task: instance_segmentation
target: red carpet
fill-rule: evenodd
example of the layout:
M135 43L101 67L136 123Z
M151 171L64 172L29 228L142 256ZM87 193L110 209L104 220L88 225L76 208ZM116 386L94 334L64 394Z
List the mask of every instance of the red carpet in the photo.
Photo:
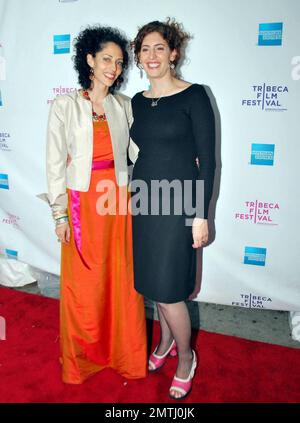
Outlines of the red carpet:
M7 332L5 341L0 341L0 402L105 402L109 403L138 402L173 402L168 396L168 389L176 367L176 360L171 358L160 372L152 374L144 380L127 381L114 372L108 369L94 376L81 385L74 386L63 384L60 378L60 366L58 362L58 301L40 296L22 293L12 289L0 288L0 315L6 319ZM200 366L195 377L192 394L183 402L199 403L204 402L300 402L300 350L201 331L195 334L194 344L200 358ZM153 343L158 340L158 324L154 323Z

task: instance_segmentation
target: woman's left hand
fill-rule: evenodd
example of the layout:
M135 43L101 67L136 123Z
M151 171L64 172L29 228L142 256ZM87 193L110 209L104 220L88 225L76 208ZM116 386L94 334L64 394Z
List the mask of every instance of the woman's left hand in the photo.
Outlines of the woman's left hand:
M194 218L192 228L193 242L192 247L194 248L198 248L204 246L208 241L208 237L209 233L208 228L208 224L207 219L198 218Z

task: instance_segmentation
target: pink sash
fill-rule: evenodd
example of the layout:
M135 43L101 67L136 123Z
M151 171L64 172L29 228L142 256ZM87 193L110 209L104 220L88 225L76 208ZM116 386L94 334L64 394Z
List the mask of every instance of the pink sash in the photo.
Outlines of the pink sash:
M80 212L80 191L70 189L70 196L71 202L70 206L72 223L76 248L85 266L89 269L91 268L88 265L82 255L82 240L81 235ZM92 170L98 170L110 168L114 168L114 160L105 160L101 161L92 161Z

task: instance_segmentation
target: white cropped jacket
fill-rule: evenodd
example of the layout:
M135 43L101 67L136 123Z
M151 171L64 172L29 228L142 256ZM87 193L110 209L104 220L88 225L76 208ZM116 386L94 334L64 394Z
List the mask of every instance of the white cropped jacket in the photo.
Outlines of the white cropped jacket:
M47 155L46 162L48 190L48 194L41 194L37 196L47 201L50 205L54 216L65 212L67 208L67 188L80 191L88 191L91 177L93 149L93 135L92 106L91 102L84 98L78 90L69 94L57 97L52 104L49 114L47 133ZM119 186L128 185L127 151L133 164L138 156L138 147L130 140L129 129L132 122L132 114L130 98L121 94L108 94L103 101L103 106L110 132L114 158L116 179ZM67 167L67 160L68 154L71 159L70 163Z

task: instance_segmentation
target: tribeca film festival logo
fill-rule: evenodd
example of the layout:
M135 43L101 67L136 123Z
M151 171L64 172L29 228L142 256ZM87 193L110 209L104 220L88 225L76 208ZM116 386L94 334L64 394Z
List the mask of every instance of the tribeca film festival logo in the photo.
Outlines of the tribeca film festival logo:
M0 248L0 257L8 259L12 259L17 260L18 258L18 251L10 249L4 248Z
M251 308L264 308L264 306L273 301L272 300L272 299L268 297L264 296L256 295L250 293L248 294L240 294L240 299L237 301L232 301L232 305L235 306Z
M55 55L60 54L66 54L70 53L71 38L70 34L62 34L58 35L54 35L53 38L53 52Z
M58 86L60 87L56 87L52 88L52 94L54 94L54 98L49 99L47 100L47 104L52 104L53 102L55 97L71 93L71 92L76 91L77 88L75 87L68 87Z
M253 165L258 165L273 166L274 164L274 158L275 144L252 143L251 146L251 157L250 164Z
M265 266L267 249L266 248L256 247L247 246L245 247L244 256L244 264L251 265L261 266Z
M277 225L279 224L274 222L274 216L280 208L278 203L272 203L255 200L256 201L244 201L244 207L245 209L241 212L235 213L235 220L246 221L254 224L273 225Z
M7 189L8 191L9 187L8 174L1 174L0 172L0 189Z
M16 215L9 213L7 213L7 217L5 217L2 219L2 223L10 225L16 229L20 229L20 224L19 226L20 221L20 217Z
M281 46L282 44L282 34L283 24L284 23L281 22L277 23L263 23L259 24L258 45L261 46Z
M287 93L289 92L288 87L283 85L269 85L265 83L261 85L252 85L253 96L250 98L246 98L242 99L242 106L247 107L253 107L258 108L265 111L284 111L288 110L284 106L283 102Z
M11 137L9 133L5 132L0 132L0 151L7 151L7 152L11 151L11 149L9 145L9 142Z

